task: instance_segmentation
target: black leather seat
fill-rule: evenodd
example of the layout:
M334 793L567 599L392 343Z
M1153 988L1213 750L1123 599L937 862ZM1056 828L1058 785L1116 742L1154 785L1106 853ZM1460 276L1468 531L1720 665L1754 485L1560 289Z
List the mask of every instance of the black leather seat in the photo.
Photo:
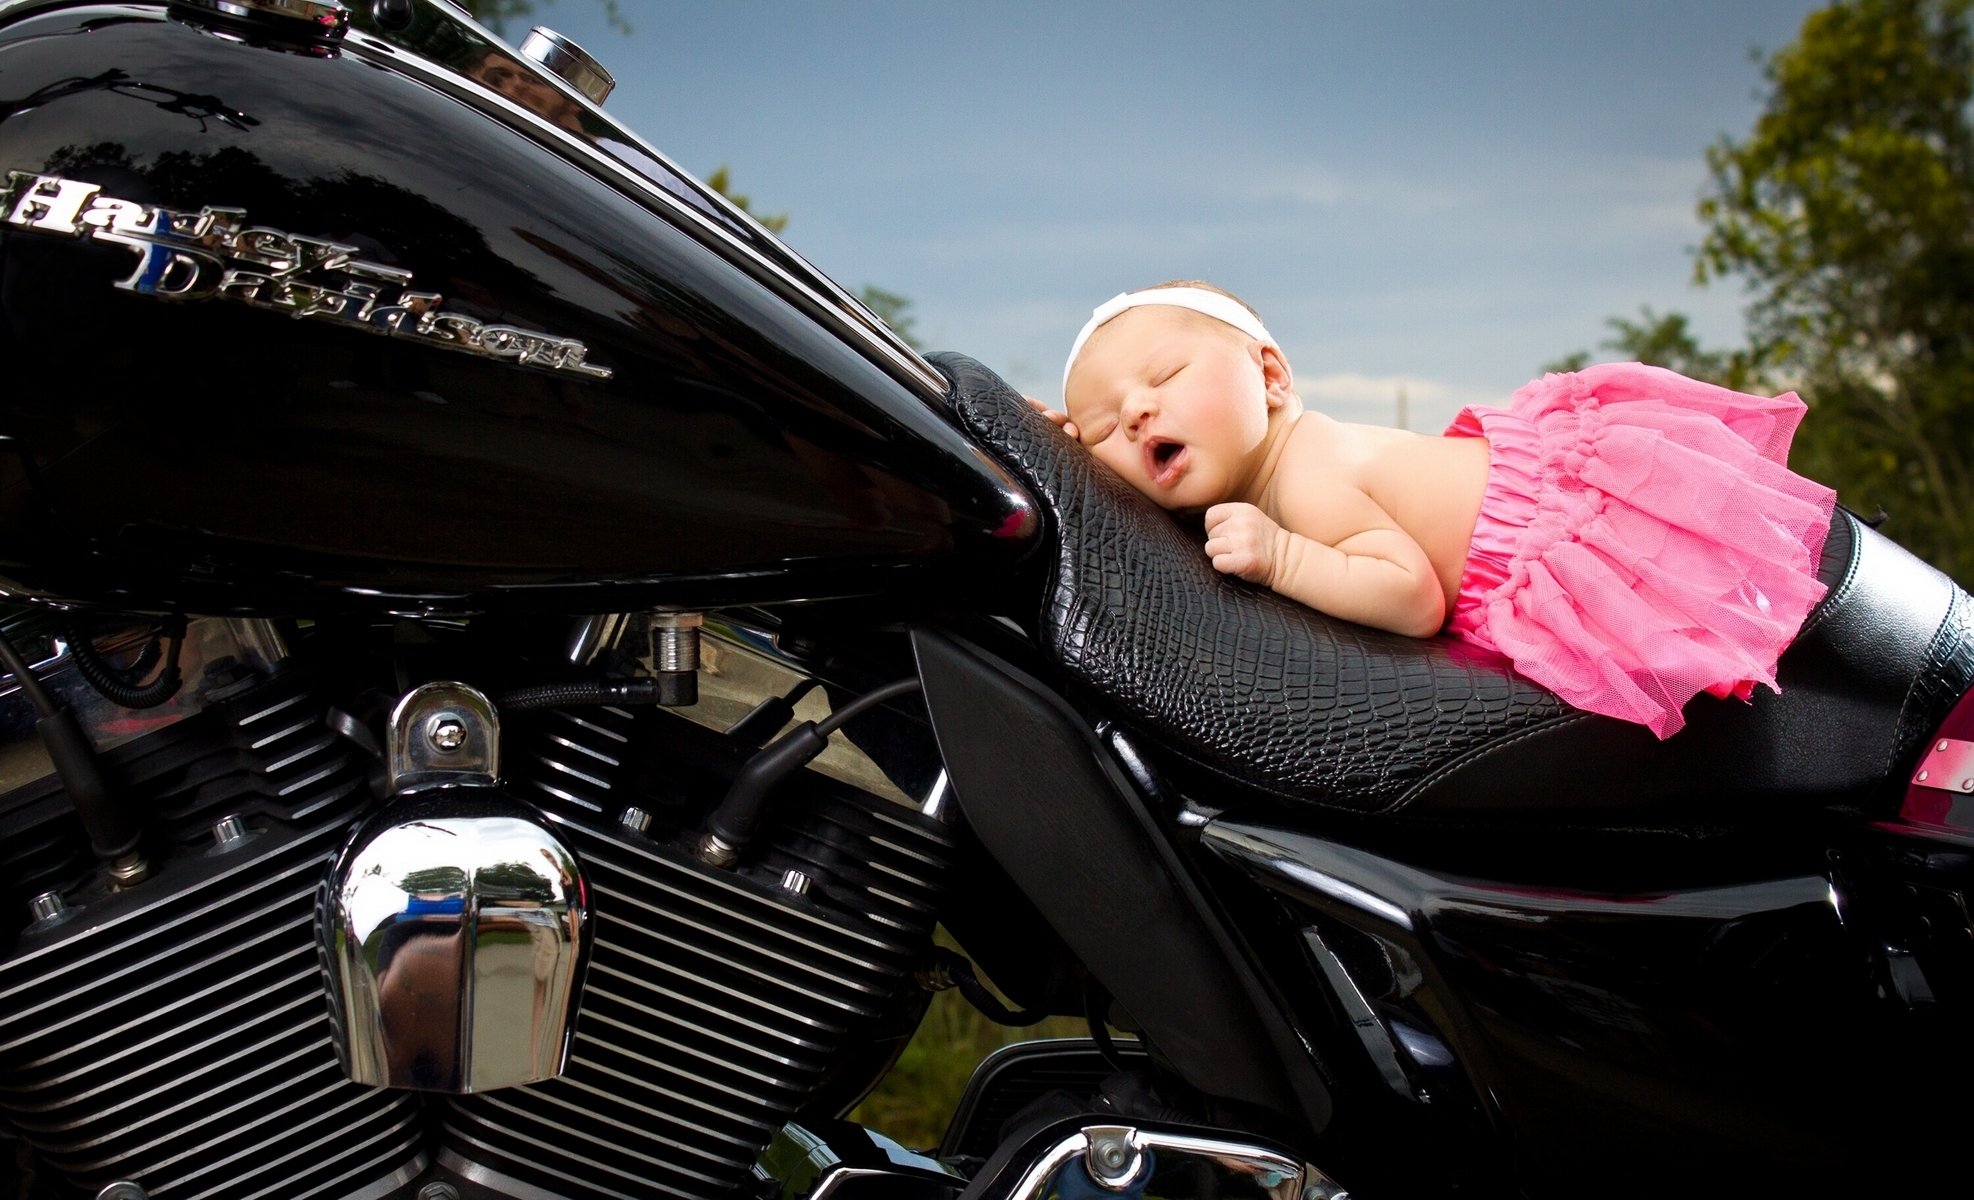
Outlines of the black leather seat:
M1060 667L1157 744L1212 775L1271 800L1304 802L1362 813L1477 818L1557 812L1659 821L1808 804L1859 804L1897 796L1924 740L1974 680L1970 597L1947 578L1840 510L1821 566L1830 591L1778 665L1779 695L1762 690L1750 704L1700 697L1687 707L1688 727L1663 743L1639 726L1574 710L1488 653L1449 638L1409 639L1339 621L1214 571L1193 537L1068 440L994 374L971 359L949 354L936 359L955 384L950 401L963 424L1039 494L1050 513L1057 553L1038 631Z

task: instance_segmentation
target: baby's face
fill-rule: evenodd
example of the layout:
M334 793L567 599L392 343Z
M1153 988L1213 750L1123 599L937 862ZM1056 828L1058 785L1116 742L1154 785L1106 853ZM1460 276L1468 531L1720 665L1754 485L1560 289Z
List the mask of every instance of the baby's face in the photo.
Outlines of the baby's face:
M1252 500L1251 491L1258 490L1272 407L1278 407L1264 370L1264 354L1280 355L1230 326L1189 310L1168 306L1131 308L1095 330L1077 357L1065 386L1065 407L1083 442L1100 459L1164 508L1195 511L1228 500Z

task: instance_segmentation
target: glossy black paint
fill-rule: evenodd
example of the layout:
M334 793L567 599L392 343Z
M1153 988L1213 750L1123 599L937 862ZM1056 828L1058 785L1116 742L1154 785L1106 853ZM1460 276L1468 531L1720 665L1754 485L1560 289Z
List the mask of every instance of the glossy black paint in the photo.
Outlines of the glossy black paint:
M10 375L0 399L0 573L7 591L108 606L225 612L550 610L597 611L870 594L952 582L958 571L996 572L1028 550L1037 521L1032 500L888 365L662 214L663 206L583 166L485 104L431 86L387 52L247 41L151 4L50 7L0 28L0 168L86 181L121 199L197 212L204 205L245 209L247 223L357 246L368 260L412 271L415 289L443 294L446 311L583 342L608 381L527 367L218 300L176 303L115 289L134 261L129 249L11 229L0 236L0 348Z
M1495 1143L1518 1195L1718 1194L1736 1189L1891 1184L1949 1169L1973 1105L1961 1086L1917 1087L1940 1070L1958 1080L1968 1033L1945 1023L1966 995L1903 995L1890 986L1881 927L1910 928L1903 911L1913 891L1893 864L1916 853L1935 870L1937 894L1965 896L1974 877L1964 856L1943 869L1938 856L1886 841L1871 853L1803 855L1794 874L1746 855L1742 872L1704 881L1694 859L1663 861L1664 887L1598 891L1485 876L1485 854L1470 853L1476 874L1428 868L1292 828L1221 819L1204 828L1201 846L1273 892L1308 944L1309 986L1363 1001L1338 1013L1369 1041L1360 1073L1408 1101L1419 1120L1479 1098L1478 1134Z

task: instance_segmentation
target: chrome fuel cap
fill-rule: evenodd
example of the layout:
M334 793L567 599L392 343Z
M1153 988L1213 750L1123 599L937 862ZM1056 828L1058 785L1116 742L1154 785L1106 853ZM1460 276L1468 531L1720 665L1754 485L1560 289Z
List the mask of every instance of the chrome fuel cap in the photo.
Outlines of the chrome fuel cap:
M576 43L554 31L542 26L535 26L519 48L521 55L537 63L575 88L594 103L600 105L615 86L614 77Z

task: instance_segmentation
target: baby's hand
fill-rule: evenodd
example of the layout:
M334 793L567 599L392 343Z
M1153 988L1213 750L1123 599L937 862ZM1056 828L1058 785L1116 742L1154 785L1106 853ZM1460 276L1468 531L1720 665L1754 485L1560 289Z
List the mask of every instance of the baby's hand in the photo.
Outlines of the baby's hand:
M1080 440L1080 432L1077 426L1069 420L1067 412L1054 409L1034 397L1023 395L1026 401L1064 431L1070 438Z
M1275 568L1275 550L1280 526L1254 505L1236 502L1215 504L1206 511L1204 525L1207 536L1204 548L1215 570L1266 586L1272 585Z

